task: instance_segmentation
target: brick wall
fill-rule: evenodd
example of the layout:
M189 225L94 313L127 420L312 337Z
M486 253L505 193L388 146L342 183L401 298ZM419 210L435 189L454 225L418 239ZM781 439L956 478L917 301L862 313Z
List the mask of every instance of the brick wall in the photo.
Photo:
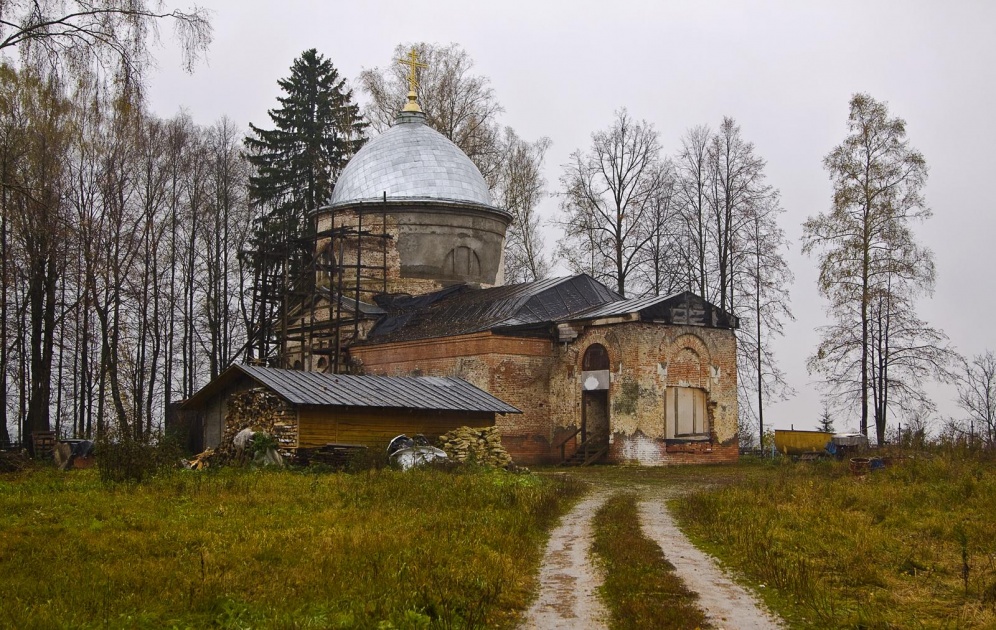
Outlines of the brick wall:
M549 459L551 435L549 408L549 376L552 359L552 342L545 339L505 337L486 332L437 339L357 346L350 349L350 356L365 374L394 375L454 376L462 378L521 410L522 414L498 415L496 423L502 433L503 444L517 463L535 463Z
M611 377L609 389L610 441L609 461L657 465L735 461L737 457L736 349L733 331L689 326L672 326L634 321L587 326L575 341L564 344L542 339L508 337L484 333L426 340L353 347L350 355L367 374L459 376L522 410L523 414L497 417L504 445L518 464L559 463L561 442L581 425L581 359L587 347L600 342L609 352ZM667 389L675 387L694 387L706 391L710 434L696 441L668 439L665 406ZM579 436L567 445L568 456Z

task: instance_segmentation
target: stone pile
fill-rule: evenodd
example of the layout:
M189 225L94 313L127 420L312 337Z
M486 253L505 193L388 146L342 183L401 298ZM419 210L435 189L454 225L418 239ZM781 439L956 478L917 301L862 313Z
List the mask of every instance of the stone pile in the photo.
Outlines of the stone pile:
M511 464L512 460L502 445L499 431L497 427L478 428L461 427L442 435L439 439L439 447L446 452L450 460L458 462L468 462L488 466L503 468Z

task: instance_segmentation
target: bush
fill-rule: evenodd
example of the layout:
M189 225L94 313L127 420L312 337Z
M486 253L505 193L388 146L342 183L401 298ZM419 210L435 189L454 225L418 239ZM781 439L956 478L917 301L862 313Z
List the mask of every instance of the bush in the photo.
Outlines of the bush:
M101 480L105 482L127 482L140 483L166 470L177 468L183 451L176 442L159 436L149 439L139 439L118 434L106 433L96 444L96 460Z

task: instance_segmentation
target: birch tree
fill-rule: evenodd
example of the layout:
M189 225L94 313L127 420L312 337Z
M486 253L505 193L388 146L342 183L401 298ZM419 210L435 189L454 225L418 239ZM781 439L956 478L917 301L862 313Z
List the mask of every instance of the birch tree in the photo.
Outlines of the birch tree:
M922 193L927 177L926 159L908 143L905 120L890 117L887 106L865 94L857 94L851 99L847 138L823 159L834 189L830 211L810 218L804 223L803 252L817 257L820 272L818 287L828 304L828 312L835 322L824 328L822 342L809 362L810 369L822 375L829 392L840 400L857 402L861 432L868 434L869 418L873 416L879 444L884 441L886 416L874 410L887 408L892 376L885 373L876 381L875 356L887 364L898 342L891 328L876 328L876 324L890 326L888 318L900 312L915 315L913 297L932 291L934 278L932 254L916 245L912 226L931 216ZM939 348L940 336L925 347L916 342L906 343L904 358L908 373L933 361L931 354ZM873 406L875 395L881 403Z
M504 159L503 132L498 119L503 110L487 77L474 73L474 61L464 49L456 44L444 46L422 42L399 44L394 51L392 63L384 67L363 70L357 81L369 98L366 113L374 130L381 133L393 125L409 91L408 68L396 62L414 50L423 67L418 70L416 93L428 125L456 144L476 165L490 185L494 184Z

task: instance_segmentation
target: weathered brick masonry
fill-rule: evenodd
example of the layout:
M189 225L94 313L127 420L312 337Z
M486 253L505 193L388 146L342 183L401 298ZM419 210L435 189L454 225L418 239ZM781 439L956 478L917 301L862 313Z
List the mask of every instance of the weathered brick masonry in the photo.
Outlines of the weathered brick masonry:
M735 339L733 330L629 321L611 324L585 326L575 340L560 344L547 339L508 336L487 332L424 340L355 346L349 352L367 374L459 376L524 411L521 416L500 416L497 423L502 432L504 445L519 464L552 463L560 461L560 443L580 426L582 400L581 361L586 349L597 343L603 345L609 353L611 378L608 391L610 448L606 461L654 465L735 461L738 455L737 428ZM675 438L673 425L669 430L665 408L668 388L696 388L707 393L708 435L689 439ZM567 445L568 456L577 439Z

